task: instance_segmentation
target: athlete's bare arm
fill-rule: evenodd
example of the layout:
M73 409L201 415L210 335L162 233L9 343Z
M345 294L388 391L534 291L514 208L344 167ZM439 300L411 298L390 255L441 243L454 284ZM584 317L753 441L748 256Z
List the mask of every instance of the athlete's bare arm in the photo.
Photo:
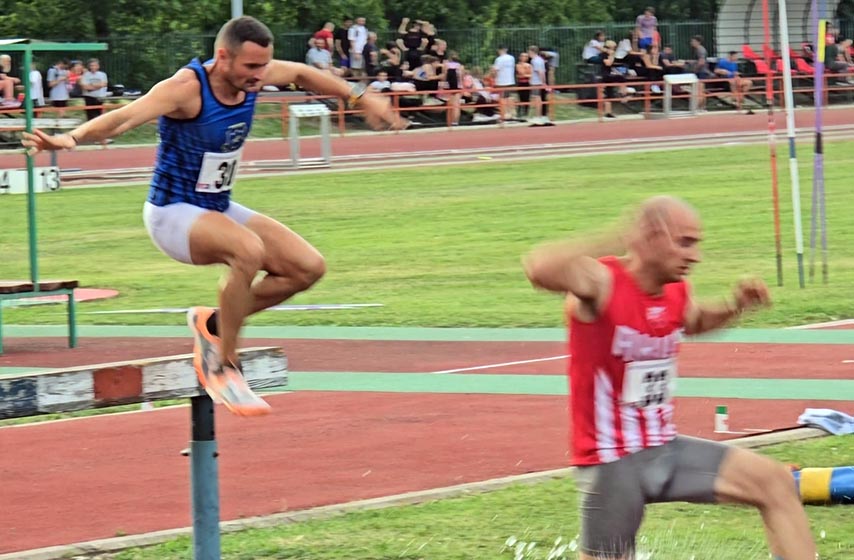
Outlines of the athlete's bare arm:
M712 304L699 304L691 297L686 308L685 319L685 329L687 334L698 334L724 327L738 317L745 311L764 306L770 305L770 295L766 285L759 279L745 279L738 283L733 292L733 300Z
M353 89L353 85L325 71L300 63L277 60L272 60L264 77L264 83L279 86L283 86L294 83L304 89L323 95L330 95L349 100ZM355 103L356 108L362 110L369 125L375 129L403 129L409 123L400 117L393 109L387 98L367 91Z
M200 105L198 81L191 70L181 69L173 76L158 83L142 97L120 108L101 115L65 134L49 135L38 129L34 130L32 134L23 132L22 145L32 154L47 150L72 149L82 142L95 142L118 136L141 125L164 115L176 117L192 117L197 113Z
M619 254L625 250L621 235L613 234L598 239L585 241L563 241L546 244L536 248L523 258L523 266L528 279L535 287L558 293L573 295L582 305L575 306L575 313L585 315L592 320L604 306L610 293L612 279L607 267L596 259L601 256ZM584 315L578 317L585 320Z

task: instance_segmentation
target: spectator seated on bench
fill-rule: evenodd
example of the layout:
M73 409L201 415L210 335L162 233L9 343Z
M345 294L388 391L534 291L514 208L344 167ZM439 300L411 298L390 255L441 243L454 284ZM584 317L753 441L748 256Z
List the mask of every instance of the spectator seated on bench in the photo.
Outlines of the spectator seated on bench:
M613 84L621 84L604 88L603 95L605 99L604 104L605 118L617 118L614 114L611 99L619 97L624 104L627 100L625 83L627 79L628 72L626 67L618 65L616 56L617 44L612 40L607 40L604 46L607 56L603 59L599 78L599 82Z
M499 120L497 106L480 106L483 105L497 105L500 100L500 93L490 93L486 88L483 81L483 73L481 67L474 67L464 73L462 85L464 91L462 98L465 106L476 106L473 110L467 111L463 110L463 114L469 117L473 123L493 122Z
M604 31L597 31L594 36L585 46L582 52L582 59L584 63L594 65L600 65L603 59L607 57L607 53L604 51L605 35Z

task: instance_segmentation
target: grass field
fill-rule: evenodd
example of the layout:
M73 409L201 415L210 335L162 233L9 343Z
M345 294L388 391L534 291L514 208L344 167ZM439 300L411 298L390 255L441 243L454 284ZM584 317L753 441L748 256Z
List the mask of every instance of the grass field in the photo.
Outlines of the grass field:
M541 240L600 230L628 205L656 192L678 194L699 207L705 219L704 260L692 278L699 296L723 295L740 275L756 274L775 284L774 247L767 150L763 145L724 148L561 159L521 163L491 164L240 180L234 198L290 225L326 254L329 272L326 278L310 292L293 300L300 303L383 303L382 308L335 312L267 313L252 319L252 324L298 324L460 326L558 326L561 321L558 301L531 290L519 266L520 255ZM81 306L81 311L187 306L214 302L220 268L193 268L170 261L153 247L141 223L145 186L70 190L38 196L41 277L77 277L83 286L117 288L119 298ZM781 165L781 193L786 286L773 289L776 307L745 319L744 325L786 325L854 316L854 301L843 288L854 282L854 220L848 174L854 160L851 142L826 145L826 166L831 282L797 288L791 207L785 167ZM5 233L0 237L0 278L27 276L25 197L3 197L0 214ZM38 309L10 309L4 318L7 323L60 323L64 316L58 306L43 306ZM81 322L181 323L182 317L158 315L82 316ZM803 157L801 169L805 238L809 240L810 160Z
M244 531L223 536L223 560L317 559L408 560L550 560L575 559L578 535L577 495L571 478L528 486L518 485L498 491L417 505L349 514L341 517L286 525L272 529ZM768 554L758 513L748 508L703 505L667 504L650 506L639 536L641 557L656 560L766 560ZM808 506L808 513L822 560L846 560L854 557L854 534L850 531L854 518L852 506ZM841 466L854 464L854 448L843 436L775 446L761 451L778 459L803 465ZM133 549L108 557L120 560L190 560L190 539L181 539L147 549Z
M662 191L680 195L699 207L706 220L705 262L698 268L694 286L701 297L721 296L741 274L752 273L775 282L773 233L766 147L757 146L561 159L527 163L493 164L240 180L235 199L286 222L317 246L328 257L329 275L320 285L294 302L379 302L385 307L358 311L262 314L252 324L313 324L519 327L561 325L559 301L533 291L522 275L518 257L538 241L602 230L628 205ZM520 560L574 558L578 528L575 489L569 479L460 498L229 535L223 540L224 559L507 559ZM38 197L42 277L75 277L85 286L118 288L120 298L80 306L80 311L184 306L214 302L219 268L194 268L171 262L151 245L142 226L141 209L146 187L71 189ZM785 170L781 165L786 287L773 289L776 307L743 321L748 325L785 325L854 316L854 305L845 289L854 279L854 250L846 237L854 231L847 171L854 161L850 142L826 145L831 284L797 288L790 200ZM656 560L756 560L768 558L758 514L748 509L673 504L650 507L640 546ZM24 277L27 273L25 198L1 198L0 278ZM842 506L808 508L823 559L841 560L854 557L854 509ZM810 466L853 465L854 451L850 438L827 438L762 450L784 461ZM126 551L112 557L127 560L174 560L191 558L188 538L148 549ZM65 310L56 306L5 310L4 321L18 324L62 323ZM80 321L131 324L181 324L183 317L166 315L83 316ZM810 162L805 157L801 164L804 217L809 218Z

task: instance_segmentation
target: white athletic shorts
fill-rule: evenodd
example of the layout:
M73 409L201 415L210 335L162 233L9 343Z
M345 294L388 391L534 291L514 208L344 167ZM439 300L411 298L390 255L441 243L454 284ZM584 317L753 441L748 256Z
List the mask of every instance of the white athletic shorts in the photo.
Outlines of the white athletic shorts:
M174 203L163 206L159 206L146 202L143 209L143 219L147 230L152 241L163 253L180 262L193 265L190 252L190 231L197 218L205 213L214 211L183 202ZM231 200L228 208L222 213L239 224L244 225L256 212Z

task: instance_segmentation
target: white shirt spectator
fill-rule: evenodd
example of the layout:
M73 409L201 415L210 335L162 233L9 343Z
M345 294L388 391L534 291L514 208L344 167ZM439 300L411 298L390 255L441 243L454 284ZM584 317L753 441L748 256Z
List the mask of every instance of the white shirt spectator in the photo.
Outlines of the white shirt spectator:
M615 54L615 58L620 59L625 58L628 53L632 50L632 43L630 39L626 38L619 42L616 48Z
M348 38L351 44L350 47L351 52L353 52L361 54L363 51L368 39L368 31L366 26L357 24L351 26L348 31Z
M559 60L560 56L557 51L543 51L544 54L548 54L550 56L549 67L555 69L559 67Z
M60 81L50 88L49 95L49 99L52 101L67 101L69 98L69 94L67 78L69 73L67 69L54 66L47 71L47 78L48 86L51 82L55 82L60 78L64 77L67 79Z
M32 69L29 76L30 82L30 92L34 105L38 107L41 107L45 105L43 81L40 70Z
M331 52L323 48L318 48L315 46L307 51L306 58L306 64L317 68L326 70L330 68L332 64Z
M496 72L496 78L495 82L496 86L511 86L515 85L515 58L509 54L504 54L497 57L496 58L493 66Z
M539 55L535 55L531 60L531 64L533 72L530 78L530 86L537 86L544 85L543 77L546 73L546 69L545 60Z
M88 97L101 98L105 98L107 95L107 87L106 85L108 81L107 75L102 71L93 72L86 70L80 78L82 84L91 85L91 84L100 83L104 84L103 86L97 89L88 91L84 90L83 95Z
M369 88L377 92L381 92L388 89L391 89L392 86L390 80L376 80L370 83Z
M602 42L594 38L589 41L585 46L583 50L582 57L583 60L587 60L595 57L599 55L604 45Z

